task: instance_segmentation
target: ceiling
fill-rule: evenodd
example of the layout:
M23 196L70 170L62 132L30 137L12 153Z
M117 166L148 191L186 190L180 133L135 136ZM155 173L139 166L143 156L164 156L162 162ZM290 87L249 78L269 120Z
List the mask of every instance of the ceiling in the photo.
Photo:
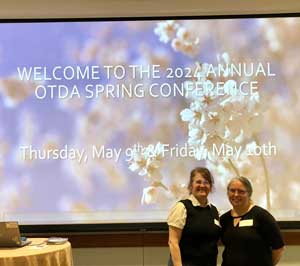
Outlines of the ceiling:
M219 0L202 1L188 0L124 0L112 0L108 1L94 0L88 0L84 1L80 0L67 0L63 1L57 0L48 1L36 0L18 1L20 0L1 0L0 19L36 18L80 18L123 17L166 16L175 16L194 15L198 16L209 15L250 14L288 13L293 13L300 12L300 1L290 0L281 1L273 0Z

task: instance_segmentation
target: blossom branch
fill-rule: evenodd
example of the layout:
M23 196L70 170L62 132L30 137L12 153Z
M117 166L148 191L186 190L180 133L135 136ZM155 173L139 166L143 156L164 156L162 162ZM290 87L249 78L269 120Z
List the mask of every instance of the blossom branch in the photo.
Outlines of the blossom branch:
M260 157L262 164L265 178L266 190L266 197L267 209L269 210L271 209L270 192L270 180L268 170L267 168L265 159L263 155L261 154L260 153ZM260 144L258 137L254 133L253 138L258 146L260 145Z
M229 163L231 167L235 173L238 178L240 175L239 171L238 170L235 166L230 158L228 158Z

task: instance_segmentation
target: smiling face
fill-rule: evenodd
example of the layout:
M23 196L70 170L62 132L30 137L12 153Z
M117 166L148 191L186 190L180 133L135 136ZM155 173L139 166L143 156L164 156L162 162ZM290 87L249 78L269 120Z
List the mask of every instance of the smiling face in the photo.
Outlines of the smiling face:
M250 205L250 197L246 187L241 181L237 180L233 180L228 187L228 192L227 190L228 198L234 209L235 208L245 208Z
M200 201L207 200L207 197L211 190L211 185L208 180L205 179L201 174L197 172L193 177L190 188L190 193L196 198Z

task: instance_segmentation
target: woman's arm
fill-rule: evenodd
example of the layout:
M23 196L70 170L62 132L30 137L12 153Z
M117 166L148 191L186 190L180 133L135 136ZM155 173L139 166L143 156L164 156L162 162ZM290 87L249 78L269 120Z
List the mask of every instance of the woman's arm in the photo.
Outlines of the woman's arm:
M284 248L284 242L278 224L275 219L268 211L261 208L259 209L258 209L260 213L259 214L260 231L265 242L269 244L271 249L272 249L272 259L273 265L276 265L279 261L282 255Z
M182 233L182 229L177 228L172 226L169 226L169 238L168 242L170 250L172 261L174 266L182 266L181 255L179 244L181 237Z
M272 252L272 257L273 265L275 266L279 261L280 260L283 253L284 247L277 249L273 249Z

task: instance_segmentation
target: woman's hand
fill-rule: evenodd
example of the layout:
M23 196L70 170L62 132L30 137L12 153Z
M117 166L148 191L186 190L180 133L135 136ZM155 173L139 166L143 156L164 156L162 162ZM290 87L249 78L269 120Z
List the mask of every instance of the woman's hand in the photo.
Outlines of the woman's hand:
M277 249L273 249L272 252L272 257L273 265L275 266L279 261L283 253L284 247Z

